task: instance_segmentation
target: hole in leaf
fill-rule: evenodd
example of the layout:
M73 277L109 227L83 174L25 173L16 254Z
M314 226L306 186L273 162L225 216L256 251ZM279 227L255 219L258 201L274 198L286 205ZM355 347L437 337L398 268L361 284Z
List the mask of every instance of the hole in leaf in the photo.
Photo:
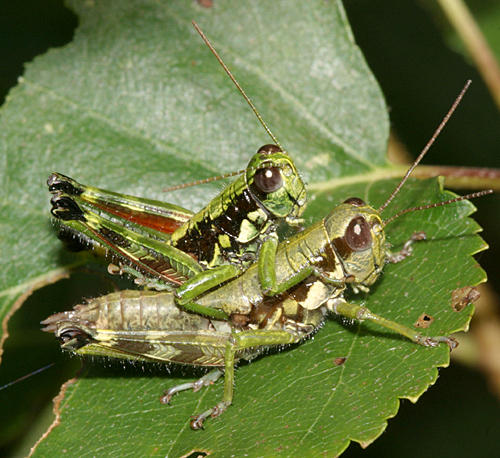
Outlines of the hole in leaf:
M414 325L416 327L423 328L427 328L431 325L434 320L435 319L431 316L425 313L422 313Z
M181 457L182 458L200 458L205 457L211 454L212 453L206 450L193 450L189 452Z

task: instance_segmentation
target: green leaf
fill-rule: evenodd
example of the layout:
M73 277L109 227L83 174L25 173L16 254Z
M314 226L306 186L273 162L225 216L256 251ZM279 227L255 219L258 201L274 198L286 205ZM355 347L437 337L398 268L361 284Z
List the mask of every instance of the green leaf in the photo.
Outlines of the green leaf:
M60 278L76 266L88 265L88 258L65 253L50 226L45 181L50 171L59 171L83 182L121 192L171 201L192 209L201 208L217 191L219 185L200 187L165 196L162 187L243 168L253 153L270 140L190 24L193 18L200 24L250 96L276 136L293 157L309 185L311 200L307 212L309 222L320 218L338 202L355 194L376 206L381 204L396 184L383 178L399 173L384 160L389 123L383 98L353 39L340 2L310 2L218 1L209 10L190 2L71 2L81 21L71 45L52 50L27 66L25 75L2 108L0 140L4 152L0 169L2 201L0 312L5 324L12 310L23 302L22 294ZM164 389L195 377L190 373L167 375L162 367L146 375L133 367L121 372L91 364L65 391L58 406L58 423L39 443L34 456L66 452L72 455L183 455L192 450L237 455L293 455L296 451L337 455L353 440L368 445L385 429L386 420L396 414L400 397L414 400L437 379L437 367L448 365L449 351L444 345L433 349L420 347L373 325L348 323L331 317L315 337L299 346L241 365L237 372L234 403L222 417L207 422L205 431L194 432L189 429L189 416L214 405L223 393L221 383L197 393L182 393L167 407L157 402ZM389 226L388 238L398 249L416 229L426 231L429 241L416 244L414 255L401 264L389 265L370 295L353 296L377 313L411 326L423 312L435 318L427 332L438 335L465 329L472 313L471 305L458 313L450 306L452 290L484 281L485 276L470 255L485 248L475 223L466 217L474 210L468 202L404 216ZM386 217L403 208L450 198L433 180L421 182L412 181L384 213ZM75 302L61 293L51 298L53 311L67 309Z

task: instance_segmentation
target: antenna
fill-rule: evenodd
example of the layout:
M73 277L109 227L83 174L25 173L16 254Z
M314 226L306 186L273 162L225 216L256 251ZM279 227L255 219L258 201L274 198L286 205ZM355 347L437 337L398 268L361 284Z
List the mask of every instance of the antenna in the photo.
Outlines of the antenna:
M176 185L166 188L161 191L165 192L169 192L194 186L220 180L242 174L242 173L246 172L246 168L238 171L232 172L195 181L187 183Z
M213 54L237 88L248 104L249 105L261 124L264 128L275 144L283 151L284 151L281 145L277 139L271 131L254 105L243 89L237 81L233 75L211 43L200 28L195 21L191 21L194 27Z
M461 101L465 93L471 84L471 80L467 80L465 85L447 113L432 136L423 149L412 165L405 174L400 182L383 205L377 210L380 214L390 203L399 192L402 187L405 183L410 175L430 148L446 124Z
M32 372L25 375L2 386L0 386L0 391L9 387L26 379L43 371L46 370L55 365L55 363L53 362Z
M493 189L485 190L461 196L445 201L409 208L403 210L396 214L392 216L388 219L383 221L384 227L399 217L405 214L410 212L423 210L433 208L440 207L449 204L457 202L468 199L476 198L493 193Z

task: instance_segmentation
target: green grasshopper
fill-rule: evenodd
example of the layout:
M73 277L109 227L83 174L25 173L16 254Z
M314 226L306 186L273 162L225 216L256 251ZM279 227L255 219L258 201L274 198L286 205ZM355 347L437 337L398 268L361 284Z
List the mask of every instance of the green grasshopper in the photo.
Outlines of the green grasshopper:
M219 416L233 401L234 365L241 359L251 360L267 347L299 343L316 332L323 322L326 314L332 312L350 319L368 320L406 337L417 344L433 347L445 342L452 350L457 344L453 338L446 336L426 336L408 327L375 314L365 307L345 300L344 294L349 285L354 291L367 291L377 281L386 262L400 262L412 253L412 242L425 239L425 233L417 232L405 243L401 251L390 254L385 238L385 227L400 216L411 211L427 209L490 193L485 191L445 201L404 210L385 220L380 215L397 193L442 128L442 123L431 140L400 183L378 211L358 198L347 199L322 220L279 244L275 258L276 289L273 296L263 294L260 285L259 263L253 264L239 277L197 299L201 306L223 311L229 318L221 320L186 312L177 307L175 297L171 292L125 291L106 295L77 306L71 311L55 314L43 321L45 331L54 332L64 349L80 355L96 355L142 361L170 362L216 368L195 382L187 383L168 389L162 399L162 403L169 403L173 395L187 389L197 390L214 382L224 374L225 378L223 399L213 407L194 417L191 423L192 429L201 429L206 418ZM464 89L451 110L458 104Z
M58 173L51 174L47 183L51 194L52 214L60 221L63 230L68 230L90 244L104 247L113 258L125 264L113 272L125 272L137 277L137 281L158 290L176 288L177 304L189 310L223 319L227 317L218 310L210 310L194 302L200 294L222 283L238 276L253 262L258 259L261 275L261 289L272 294L276 287L275 276L272 268L278 242L277 227L280 220L297 227L306 202L305 186L291 158L278 145L265 145L259 149L241 175L206 206L196 214L177 206L158 201L140 198L83 185L68 177ZM201 30L193 24L248 103L271 138L279 144L250 100Z

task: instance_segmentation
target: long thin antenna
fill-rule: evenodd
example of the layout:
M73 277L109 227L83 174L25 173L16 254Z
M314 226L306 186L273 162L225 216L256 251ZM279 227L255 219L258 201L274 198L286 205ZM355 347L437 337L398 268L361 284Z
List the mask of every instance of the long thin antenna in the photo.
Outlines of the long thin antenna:
M32 372L21 377L6 384L2 386L0 386L0 391L9 387L28 378L41 372L55 365L55 363L53 362Z
M457 197L452 199L431 204L414 207L405 209L396 214L392 216L388 219L383 221L384 226L386 226L393 221L403 215L410 212L418 211L438 207L457 202L464 200L469 199L480 197L493 193L493 189L485 190Z
M166 188L161 191L168 192L177 190L208 183L231 177L242 174L242 173L246 172L246 168L241 170L220 175L199 180L187 183L176 185Z
M275 144L280 147L281 150L284 151L281 145L277 139L271 131L254 105L243 89L237 81L233 75L211 43L202 31L195 21L191 21L194 27L208 47L214 55L227 74L230 78L249 105L261 124L264 128Z
M466 84L458 96L455 100L448 112L443 119L434 133L412 165L408 170L398 185L394 190L386 201L378 210L380 214L390 203L398 193L410 175L430 148L438 136L459 104L470 85L472 80L467 80Z

